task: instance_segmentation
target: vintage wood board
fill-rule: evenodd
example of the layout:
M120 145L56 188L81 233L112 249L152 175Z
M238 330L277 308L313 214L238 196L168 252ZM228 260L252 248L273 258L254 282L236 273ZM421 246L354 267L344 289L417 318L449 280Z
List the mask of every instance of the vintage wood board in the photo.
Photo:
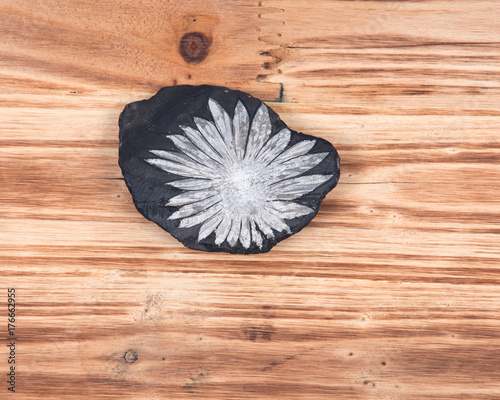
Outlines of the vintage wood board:
M0 304L0 335L7 345L15 338L16 394L8 392L9 346L0 349L0 398L35 399L435 399L500 399L500 21L500 2L492 0L366 1L219 0L215 1L105 0L18 1L4 0L0 4ZM267 101L292 129L326 138L338 148L343 163L339 186L326 198L316 219L306 229L262 255L244 256L204 253L188 250L136 211L118 168L118 115L127 103L152 96L163 85L206 83L242 89ZM188 65L178 52L180 37L196 30L213 40L206 61ZM8 336L8 288L16 289L15 335Z

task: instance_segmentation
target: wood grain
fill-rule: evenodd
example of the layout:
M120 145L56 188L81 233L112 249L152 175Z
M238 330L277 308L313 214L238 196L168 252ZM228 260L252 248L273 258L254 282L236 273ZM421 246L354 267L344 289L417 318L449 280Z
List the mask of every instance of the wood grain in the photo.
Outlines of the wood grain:
M108 0L102 2L67 0L52 2L32 0L25 2L7 0L2 2L0 18L0 33L3 38L0 48L2 73L1 85L3 89L14 88L31 93L42 91L83 92L126 93L137 96L154 93L162 86L180 84L200 84L209 81L213 84L235 86L270 100L279 96L279 85L261 83L256 79L262 64L272 58L259 54L266 50L266 45L259 41L259 8L257 2L246 0L237 2L213 1L209 2L191 1L176 2ZM200 32L212 38L213 43L207 58L201 65L185 63L178 51L179 43L183 35L190 32Z
M8 393L5 381L0 390L17 399L279 399L460 399L497 400L500 396L500 164L499 127L500 5L497 1L312 1L305 4L291 0L180 2L106 0L98 3L84 0L5 2L0 6L0 191L0 292L5 305L9 286L17 289L17 394ZM264 98L292 129L323 137L335 145L342 159L342 175L338 187L325 199L318 215L308 227L263 255L239 256L191 251L143 217L134 208L117 163L119 113L127 103L152 96L161 86L186 83L227 85ZM184 61L178 51L180 38L187 32L201 32L212 40L207 58L197 65ZM8 371L6 346L0 349L0 373ZM7 338L7 317L0 322L2 338Z

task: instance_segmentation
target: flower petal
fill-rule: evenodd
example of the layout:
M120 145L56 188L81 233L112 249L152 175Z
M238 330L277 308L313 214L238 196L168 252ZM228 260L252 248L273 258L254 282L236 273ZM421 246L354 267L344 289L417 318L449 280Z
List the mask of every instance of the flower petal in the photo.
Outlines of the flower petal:
M201 118L195 117L194 116L194 120L200 132L211 146L215 149L226 159L232 157L230 150L227 146L218 130L215 125L211 122Z
M250 131L246 148L245 159L254 159L258 152L267 141L271 133L271 123L267 106L263 102L257 111L253 119Z
M277 200L292 200L300 197L310 192L328 180L333 175L308 175L281 181L272 185L275 191Z
M233 125L230 117L223 107L216 101L210 98L208 101L208 105L212 115L215 125L217 128L228 149L230 149L234 153L233 131L232 129Z
M271 202L267 203L271 212L275 211L275 215L277 215L284 219L291 219L310 214L315 211L314 210L306 206L294 202L274 201Z
M260 215L257 214L253 216L253 217L260 230L263 232L266 237L270 239L274 237L274 233L269 223L263 220L260 216Z
M203 178L209 178L211 174L198 170L194 170L186 165L171 161L163 159L145 159L146 162L163 170L170 173L182 176L190 177Z
M271 138L266 143L259 152L256 157L258 160L264 163L268 163L278 156L278 155L284 151L290 140L291 132L285 128L276 134Z
M250 222L251 230L252 242L256 243L259 248L262 248L263 240L262 236L261 235L258 231L256 227L256 224L254 220L251 220Z
M315 140L304 140L297 143L289 148L272 161L271 164L279 164L287 161L291 159L305 154L309 152L312 148L316 142Z
M180 135L167 135L167 138L171 139L175 146L181 151L189 157L195 160L204 165L209 166L216 168L220 166L220 162L213 159L208 156L191 142L187 137Z
M180 221L179 228L187 228L192 227L206 221L208 219L218 213L219 213L222 207L219 202L209 208L191 217L185 218Z
M181 126L181 128L184 132L190 141L208 156L214 160L222 164L224 159L206 140L203 136L199 131L188 126Z
M167 219L176 219L185 218L198 213L206 209L221 200L218 196L213 196L206 199L196 202L185 205L180 208Z
M283 163L279 164L272 164L267 167L273 171L274 178L273 182L279 182L279 181L295 177L313 168L317 165L326 157L328 153L314 153L310 154L306 154L306 155L293 158Z
M226 216L225 216L220 224L217 228L216 231L216 235L215 244L218 245L222 244L226 239L228 235L231 228L231 219Z
M206 166L197 162L183 154L178 152L165 151L161 150L150 150L151 153L155 155L164 159L176 162L185 166L190 169L197 170L201 173L207 174L207 176L212 176L215 171L214 168Z
M204 222L200 228L198 235L198 241L200 241L204 239L210 235L211 233L215 231L218 226L221 222L222 218L222 214L217 214L212 217Z
M239 237L240 242L245 249L247 249L250 247L251 243L250 225L248 219L244 217L241 224L241 229Z
M213 188L213 181L209 179L201 179L190 178L186 179L178 180L165 183L176 188L186 190L200 190L209 189Z
M230 230L227 237L227 240L230 245L230 246L234 246L236 243L240 234L241 222L241 218L239 215L235 215L232 221L231 229Z
M218 191L212 190L202 190L198 191L190 191L184 192L176 196L172 197L166 205L169 206L180 206L188 204L202 200L212 197L218 193Z
M266 208L265 207L262 211L261 209L262 214L262 218L275 230L279 232L284 231L287 233L291 233L290 227L286 224L282 218L276 215L271 212Z
M247 140L249 128L249 117L247 109L244 106L239 100L235 108L233 123L233 128L234 142L236 154L239 160L243 159L245 152L245 148Z

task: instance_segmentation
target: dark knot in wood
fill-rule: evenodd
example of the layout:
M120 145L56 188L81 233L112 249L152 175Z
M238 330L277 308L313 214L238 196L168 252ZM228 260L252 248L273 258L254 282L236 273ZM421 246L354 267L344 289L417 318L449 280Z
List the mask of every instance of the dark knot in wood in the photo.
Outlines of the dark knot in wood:
M200 63L205 60L208 54L211 44L211 39L204 34L200 32L191 32L186 34L180 39L179 51L181 55L185 61L192 64L196 64Z
M124 354L124 358L127 363L133 363L137 361L139 357L137 352L136 352L133 350L129 350Z

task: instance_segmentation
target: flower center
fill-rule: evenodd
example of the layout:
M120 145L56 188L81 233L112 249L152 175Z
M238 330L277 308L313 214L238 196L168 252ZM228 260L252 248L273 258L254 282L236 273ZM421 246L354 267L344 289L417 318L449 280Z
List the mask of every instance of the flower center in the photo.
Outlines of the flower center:
M252 215L258 212L259 206L267 196L268 188L263 182L262 177L258 174L259 168L255 165L241 164L237 164L232 166L230 170L226 173L221 182L220 187L222 200L228 208L234 210L236 214L245 215Z
M241 167L237 167L228 173L227 180L228 185L236 192L241 196L247 195L252 186L253 178L251 171L248 170L248 168Z

